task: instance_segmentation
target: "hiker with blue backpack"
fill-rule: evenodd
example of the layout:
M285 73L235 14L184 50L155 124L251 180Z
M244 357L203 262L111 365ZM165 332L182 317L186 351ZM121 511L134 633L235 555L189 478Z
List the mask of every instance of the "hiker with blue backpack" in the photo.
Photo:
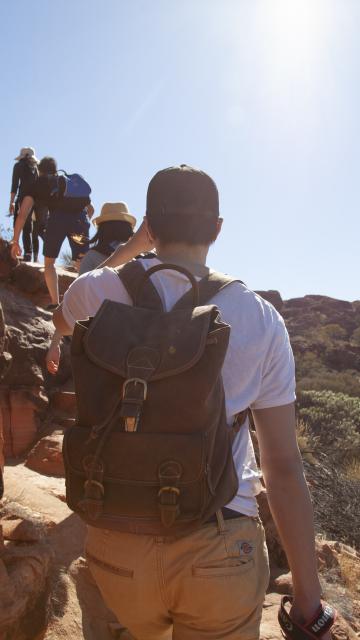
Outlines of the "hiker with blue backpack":
M106 261L107 267L85 274L73 282L53 316L56 329L63 335L72 334L71 354L77 404L77 422L66 430L63 447L67 505L89 525L85 552L91 572L107 605L136 640L259 640L262 609L269 578L268 557L256 497L262 489L249 428L249 411L254 419L268 501L292 571L293 595L284 597L279 612L279 623L287 640L330 640L329 630L334 621L334 609L322 601L317 569L312 508L296 438L294 360L284 320L273 306L236 279L214 271L206 266L208 250L222 229L216 183L205 173L183 164L160 171L149 182L145 220L137 233ZM135 257L155 247L157 258Z
M88 250L90 220L93 210L90 199L91 188L80 174L68 174L58 171L55 159L51 157L43 157L38 166L39 175L35 182L25 191L23 199L14 229L14 236L12 240L12 257L21 256L21 249L19 245L20 234L35 203L47 206L49 211L49 216L46 227L43 249L45 268L45 278L51 300L48 310L55 308L59 303L58 279L55 264L65 238L69 241L73 261L78 261Z

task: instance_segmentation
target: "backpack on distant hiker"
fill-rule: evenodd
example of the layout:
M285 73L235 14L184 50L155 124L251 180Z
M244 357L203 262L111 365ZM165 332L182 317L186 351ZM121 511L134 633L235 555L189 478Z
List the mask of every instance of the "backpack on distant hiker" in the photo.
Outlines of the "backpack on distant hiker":
M66 476L66 503L89 524L106 529L165 536L185 534L197 528L234 498L239 485L232 455L232 440L247 415L245 411L238 415L232 430L226 423L224 391L221 372L228 345L230 326L222 321L219 310L214 304L206 304L216 293L233 282L232 278L212 272L198 283L192 274L182 267L166 264L157 265L145 271L140 260L134 260L118 270L118 274L133 301L134 306L105 300L94 318L76 323L71 350L78 416L76 425L66 431L63 446ZM151 282L150 275L163 269L171 269L186 274L193 288L183 296L169 312L164 311L158 292Z
M72 174L67 174L64 170L59 170L64 175L58 175L54 176L54 183L51 190L51 196L62 198L86 198L90 196L91 191L91 187L81 175L76 173Z

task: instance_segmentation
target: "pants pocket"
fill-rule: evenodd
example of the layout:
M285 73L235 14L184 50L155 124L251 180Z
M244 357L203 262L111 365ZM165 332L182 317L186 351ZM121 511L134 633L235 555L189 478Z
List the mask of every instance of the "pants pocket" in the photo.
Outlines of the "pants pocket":
M243 574L250 570L254 567L254 561L252 558L246 559L236 557L234 558L227 558L222 561L197 565L192 567L192 575L195 577L205 578L238 576Z
M88 561L91 566L91 562L98 567L115 575L127 578L133 578L134 574L134 571L130 569L124 567L118 566L113 565L103 561L98 558L90 553L86 550L85 554Z

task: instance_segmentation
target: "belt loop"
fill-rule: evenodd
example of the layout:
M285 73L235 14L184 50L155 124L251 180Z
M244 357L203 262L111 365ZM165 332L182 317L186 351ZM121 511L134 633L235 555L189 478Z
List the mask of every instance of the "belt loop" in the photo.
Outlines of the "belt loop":
M226 530L225 522L221 508L220 510L216 511L216 515L218 530L219 535L225 534Z

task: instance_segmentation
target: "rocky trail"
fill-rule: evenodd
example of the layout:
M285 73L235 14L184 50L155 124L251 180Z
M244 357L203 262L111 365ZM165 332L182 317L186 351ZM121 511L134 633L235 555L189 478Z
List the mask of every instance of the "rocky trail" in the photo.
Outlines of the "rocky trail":
M131 640L129 633L122 628L105 606L87 567L84 552L86 529L80 518L69 510L65 502L64 468L61 451L64 431L74 423L76 408L72 385L68 342L63 343L60 372L56 378L49 377L43 364L52 331L51 315L42 308L47 298L41 266L23 264L15 269L13 277L0 285L0 437L3 432L5 444L5 497L0 503L0 640L103 640L112 639ZM334 640L355 640L360 638L360 554L345 543L356 541L356 536L348 537L347 528L356 528L355 490L335 478L324 457L320 465L306 464L306 472L310 489L323 510L315 510L319 535L316 543L320 574L326 598L338 607L340 614L333 632ZM281 594L291 592L292 586L286 559L271 516L265 490L259 497L259 506L266 532L271 566L271 580L263 611L261 640L278 640L282 638L277 620L277 613ZM333 511L333 520L328 527L327 517L335 491L347 507ZM76 275L60 271L60 288L63 292ZM261 292L280 308L282 302L278 292ZM352 519L340 515L347 510L352 512ZM338 541L328 541L329 534L335 536Z
M78 516L70 511L65 502L65 488L61 452L63 433L74 422L75 400L72 391L58 391L52 394L49 412L40 438L23 462L14 461L6 466L5 477L6 489L5 512L1 520L5 542L5 566L14 568L8 573L15 586L20 581L15 578L18 571L23 581L21 595L23 606L13 610L13 620L0 640L105 640L113 638L131 640L130 634L122 628L105 606L88 569L84 555L86 528ZM261 630L261 640L282 640L277 618L281 594L291 591L291 579L287 572L286 561L267 504L265 492L260 498L259 504L266 530L272 569L272 578L264 606ZM349 603L346 590L337 583L338 558L344 551L353 555L353 550L338 543L338 554L333 543L318 541L319 563L323 565L323 578L329 595L350 620L354 619L353 602ZM360 636L360 627L356 624L350 626L341 615L333 636L338 640L354 640ZM6 564L6 549L12 553L12 562ZM358 556L352 555L354 561L359 562Z
M108 622L113 619L103 604L101 597L89 574L83 554L85 534L85 527L80 519L69 510L64 501L64 479L45 477L27 468L22 463L6 468L7 500L23 505L34 514L41 514L44 526L49 530L45 541L51 551L52 563L48 578L51 594L47 604L49 621L45 630L36 636L36 640L47 640L81 638L88 640L99 640L113 637L108 628Z

